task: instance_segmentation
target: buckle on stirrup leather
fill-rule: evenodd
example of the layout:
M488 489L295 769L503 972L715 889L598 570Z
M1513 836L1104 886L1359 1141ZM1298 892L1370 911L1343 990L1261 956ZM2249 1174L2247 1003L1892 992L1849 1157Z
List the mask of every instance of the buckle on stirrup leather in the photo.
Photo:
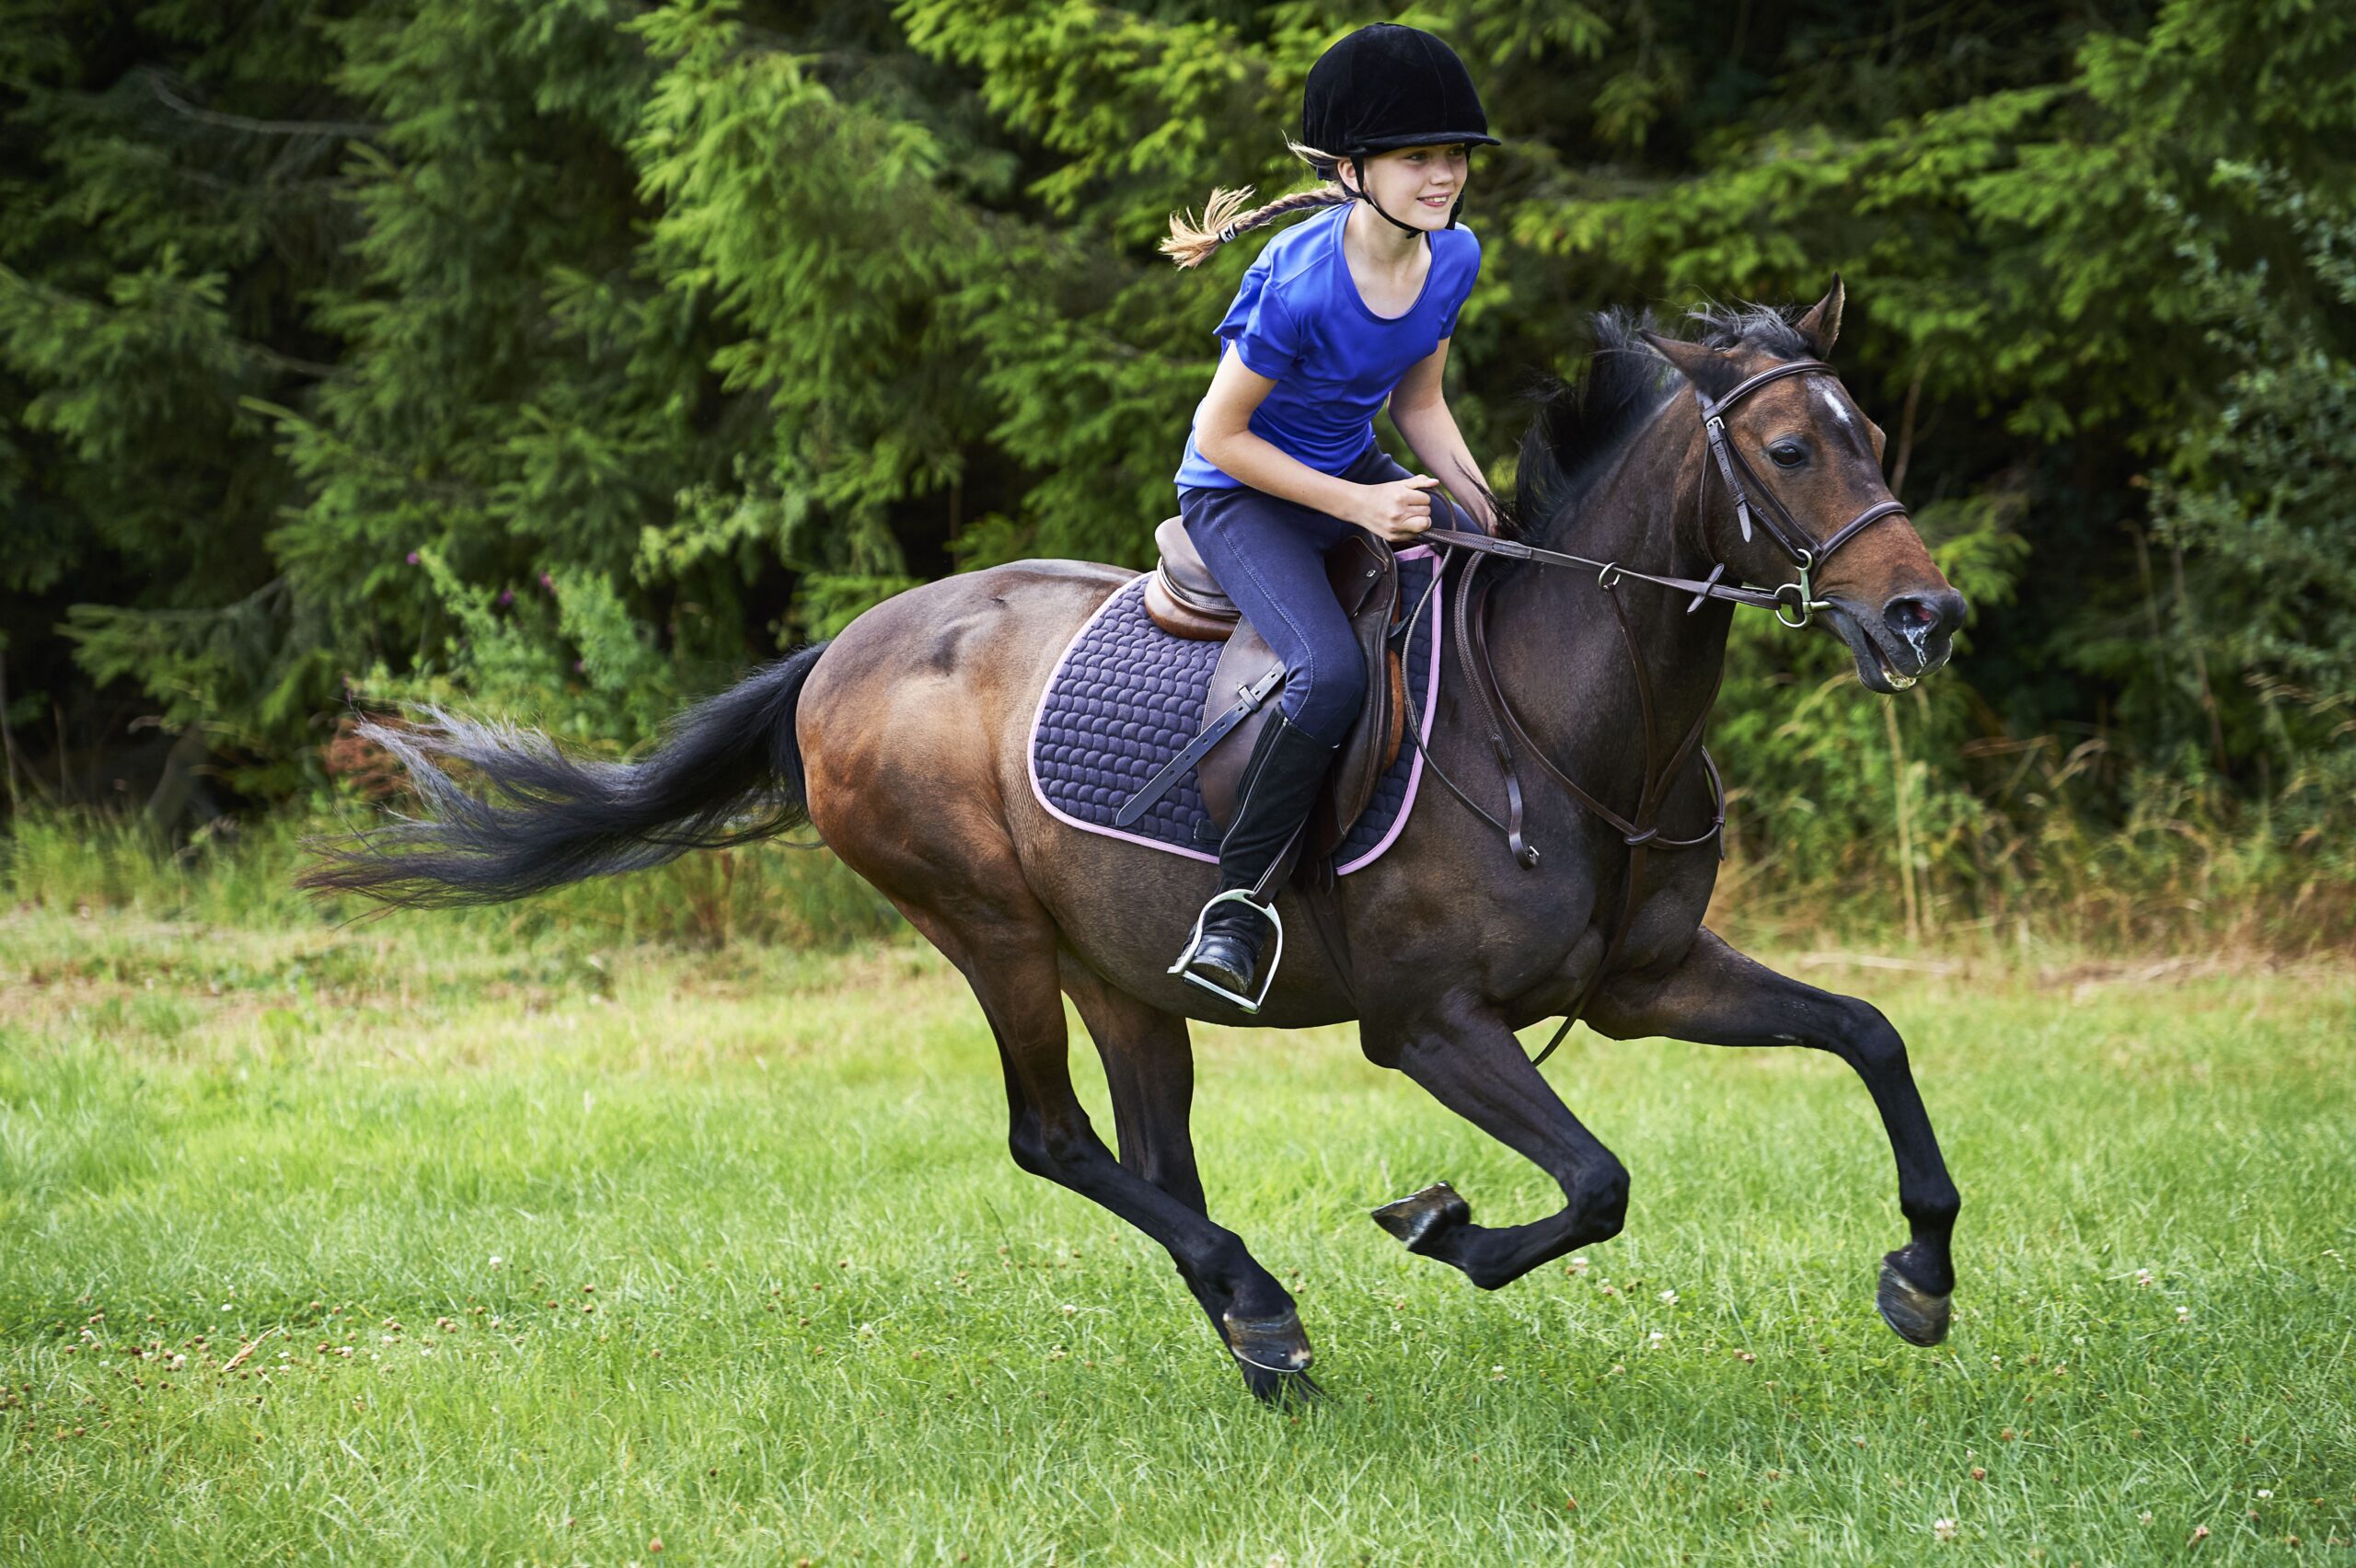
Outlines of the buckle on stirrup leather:
M1206 903L1197 916L1189 940L1177 960L1166 972L1207 990L1232 1003L1247 1014L1257 1014L1270 991L1281 960L1284 940L1283 925L1273 903L1263 905L1251 898L1249 889L1234 888L1218 894ZM1275 936L1274 948L1266 959L1264 978L1256 997L1248 997L1195 974L1189 968L1202 943L1207 915L1214 905L1230 901L1242 902L1271 922Z

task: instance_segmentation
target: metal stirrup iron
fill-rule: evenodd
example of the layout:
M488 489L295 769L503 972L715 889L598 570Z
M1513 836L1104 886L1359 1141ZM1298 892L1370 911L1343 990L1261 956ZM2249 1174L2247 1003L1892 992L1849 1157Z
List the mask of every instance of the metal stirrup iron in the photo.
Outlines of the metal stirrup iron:
M1176 962L1167 971L1230 1002L1248 1014L1257 1014L1268 995L1281 962L1284 944L1284 928L1273 900L1264 905L1253 897L1253 889L1237 888L1221 892L1207 902L1197 916L1188 942ZM1274 947L1267 958L1258 996L1247 997L1198 974L1188 968L1203 942L1207 916L1212 907L1224 902L1241 902L1269 921L1274 930Z

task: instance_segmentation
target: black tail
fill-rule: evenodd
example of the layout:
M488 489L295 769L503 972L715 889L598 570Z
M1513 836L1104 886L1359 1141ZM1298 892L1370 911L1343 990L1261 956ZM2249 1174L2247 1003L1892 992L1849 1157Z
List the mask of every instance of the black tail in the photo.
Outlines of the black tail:
M392 752L406 767L427 809L422 818L405 818L321 846L322 862L298 877L299 885L321 891L356 893L403 907L503 903L582 879L658 866L693 848L722 847L768 836L807 821L805 778L793 721L803 686L826 643L795 651L682 715L655 753L627 764L568 758L544 735L502 725L485 725L430 709L433 724L410 730L364 723L359 732ZM471 794L445 773L436 757L456 758L482 777L483 794Z

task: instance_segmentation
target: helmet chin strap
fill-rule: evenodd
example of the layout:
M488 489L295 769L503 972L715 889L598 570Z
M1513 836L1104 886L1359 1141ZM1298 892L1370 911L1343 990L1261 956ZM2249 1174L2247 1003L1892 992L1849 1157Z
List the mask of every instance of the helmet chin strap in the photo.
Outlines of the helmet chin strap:
M1361 187L1354 191L1345 180L1342 187L1354 197L1363 201L1387 221L1398 228L1410 233L1420 234L1425 231L1392 215L1377 202L1364 181L1365 154L1352 155L1359 171ZM1450 207L1448 227L1455 228L1462 200L1461 193Z

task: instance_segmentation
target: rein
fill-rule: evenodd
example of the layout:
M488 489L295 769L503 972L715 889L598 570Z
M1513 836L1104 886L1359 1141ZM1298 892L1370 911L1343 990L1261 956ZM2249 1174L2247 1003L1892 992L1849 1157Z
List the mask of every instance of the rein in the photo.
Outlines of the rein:
M1829 602L1813 597L1812 572L1840 548L1881 519L1908 514L1895 498L1870 505L1823 539L1813 538L1751 467L1726 432L1725 415L1748 395L1784 377L1817 372L1838 375L1824 361L1807 360L1782 363L1752 375L1714 401L1694 388L1708 447L1731 498L1744 541L1751 540L1753 519L1794 562L1797 579L1770 590L1727 582L1725 563L1717 561L1703 580L1661 574L1479 533L1429 527L1415 538L1471 556L1460 576L1456 631L1459 660L1488 724L1488 740L1507 790L1507 815L1501 824L1442 772L1423 744L1411 690L1405 731L1434 772L1460 800L1504 835L1517 864L1529 870L1540 863L1539 850L1522 838L1523 794L1511 742L1519 742L1554 782L1621 835L1628 850L1622 904L1605 952L1549 1043L1532 1059L1535 1066L1551 1056L1610 974L1634 921L1646 858L1652 849L1685 849L1717 840L1724 857L1725 786L1702 737L1717 696L1724 669L1685 734L1665 754L1659 738L1649 672L1616 586L1629 578L1690 595L1689 616L1711 600L1772 612L1787 629L1804 628ZM1644 734L1646 771L1635 809L1624 817L1567 775L1530 735L1514 713L1494 672L1485 640L1486 584L1475 583L1484 559L1489 557L1595 571L1597 587L1608 594L1635 678ZM1661 838L1658 819L1671 784L1697 755L1713 792L1713 820L1707 831L1683 840ZM1443 592L1442 573L1420 600L1403 628L1408 638L1434 593ZM1765 506L1753 508L1754 490Z

